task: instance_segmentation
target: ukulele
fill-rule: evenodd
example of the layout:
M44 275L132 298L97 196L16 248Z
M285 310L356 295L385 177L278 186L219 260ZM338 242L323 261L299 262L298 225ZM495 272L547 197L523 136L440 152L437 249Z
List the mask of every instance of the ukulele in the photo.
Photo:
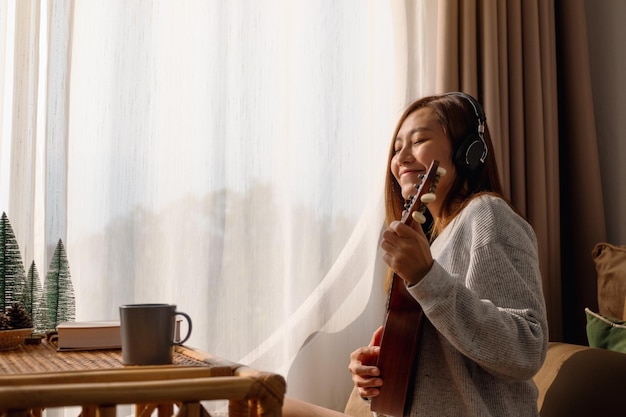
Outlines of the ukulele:
M371 398L371 410L386 415L399 417L408 415L410 411L416 365L416 358L423 319L423 312L420 305L407 291L404 280L393 273L387 304L387 309L377 364L384 382L380 389L379 395ZM439 161L434 159L419 185L416 184L416 193L406 206L401 221L410 226L413 220L413 213L418 212L422 218L428 202L434 201L434 190L440 177L445 174L445 170L439 167Z

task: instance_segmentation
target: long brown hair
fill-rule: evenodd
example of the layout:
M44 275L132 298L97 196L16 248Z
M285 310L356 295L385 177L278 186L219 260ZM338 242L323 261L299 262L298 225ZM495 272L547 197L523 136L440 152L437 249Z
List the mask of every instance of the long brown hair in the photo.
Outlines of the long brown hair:
M477 132L478 122L475 109L470 101L457 93L448 93L440 95L427 96L411 103L404 112L398 121L392 138L389 150L385 188L386 225L401 218L405 203L400 186L391 172L391 163L394 153L394 142L402 125L408 116L417 110L426 107L430 108L452 142L452 153L451 158L454 162L456 151L466 137ZM494 154L493 146L486 122L483 136L487 149L486 161L473 171L461 169L457 166L456 173L451 189L443 201L440 214L425 232L430 235L433 240L445 227L467 204L471 199L481 194L490 193L503 197L503 191ZM389 285L392 270L386 281Z

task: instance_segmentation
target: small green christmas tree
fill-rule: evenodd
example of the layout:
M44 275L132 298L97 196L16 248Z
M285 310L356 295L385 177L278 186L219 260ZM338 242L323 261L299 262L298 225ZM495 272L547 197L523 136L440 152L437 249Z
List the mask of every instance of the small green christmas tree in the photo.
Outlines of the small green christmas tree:
M23 298L23 306L32 317L36 307L37 307L41 292L41 286L39 280L38 273L34 261L33 261L26 276Z
M75 320L75 300L73 287L66 252L61 239L59 239L46 278L44 286L44 308L45 320L44 324L45 330L54 330L60 322Z
M24 303L23 299L26 281L24 268L18 244L6 213L3 212L0 221L0 311L3 311L14 302Z
M43 295L43 291L38 272L35 262L33 261L28 271L26 280L25 303L24 307L32 318L36 332L41 332L45 331L45 324L46 322Z

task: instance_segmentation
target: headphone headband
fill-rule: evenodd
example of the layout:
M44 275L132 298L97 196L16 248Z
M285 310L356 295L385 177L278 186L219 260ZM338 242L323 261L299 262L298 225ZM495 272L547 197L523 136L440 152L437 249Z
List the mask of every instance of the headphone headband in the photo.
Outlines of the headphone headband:
M486 116L480 103L472 96L468 94L463 92L458 91L456 92L450 92L445 95L451 95L459 97L465 100L470 103L478 120L480 124L484 125L486 121Z

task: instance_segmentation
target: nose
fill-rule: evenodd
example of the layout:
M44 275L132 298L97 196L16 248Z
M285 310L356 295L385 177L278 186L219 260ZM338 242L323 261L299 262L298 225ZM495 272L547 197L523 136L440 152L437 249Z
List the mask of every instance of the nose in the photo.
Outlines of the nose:
M413 162L415 160L411 150L411 146L403 146L397 153L397 162L401 165L405 163Z

